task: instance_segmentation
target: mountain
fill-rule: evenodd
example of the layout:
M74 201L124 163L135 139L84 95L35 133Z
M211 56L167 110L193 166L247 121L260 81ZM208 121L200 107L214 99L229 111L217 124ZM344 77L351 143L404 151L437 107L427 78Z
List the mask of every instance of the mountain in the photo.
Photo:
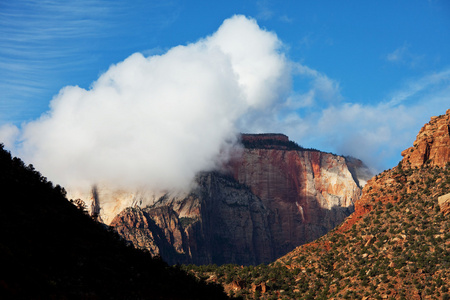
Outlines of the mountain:
M204 283L176 267L170 267L159 258L153 258L149 253L136 249L124 241L110 228L93 220L87 214L81 202L71 203L65 197L65 191L59 186L55 187L31 165L27 166L18 158L14 158L0 145L0 188L1 192L0 205L0 299L228 299L220 286Z
M343 221L354 210L354 202L361 196L361 186L368 178L368 170L361 161L315 150L302 148L281 134L266 134L250 135L242 135L243 153L228 164L225 172L207 172L197 175L196 186L190 193L182 195L165 195L152 205L142 208L137 206L128 208L116 216L110 224L124 238L139 248L148 250L153 254L161 255L168 263L222 264L233 263L245 265L254 265L270 262L292 250L297 246L314 240L325 234Z
M450 109L447 114L432 118L420 131L412 147L402 152L403 158L397 166L374 177L364 186L362 197L355 202L355 212L351 215L338 227L316 241L299 247L267 266L245 267L230 265L220 266L189 266L185 269L211 282L221 283L229 294L251 299L436 299L450 299Z

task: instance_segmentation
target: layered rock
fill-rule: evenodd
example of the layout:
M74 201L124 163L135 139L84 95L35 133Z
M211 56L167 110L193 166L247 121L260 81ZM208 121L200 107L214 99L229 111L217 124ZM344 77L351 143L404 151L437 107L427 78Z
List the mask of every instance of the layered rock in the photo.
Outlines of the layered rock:
M124 211L115 218L111 225L117 228L119 233L138 247L160 254L170 263L180 262L201 264L218 263L258 264L264 262L269 262L300 245L318 238L342 222L353 210L354 202L360 197L361 189L358 184L368 179L362 175L368 172L360 161L314 150L304 149L292 142L284 135L263 134L265 135L243 135L242 140L245 147L240 158L230 162L227 175L216 173L205 173L197 177L197 187L187 195L165 196L151 206L141 209L137 208ZM157 209L166 209L165 213L177 216L179 221L165 224L156 220L162 212ZM150 220L159 225L157 232L163 232L172 239L160 239L152 231ZM170 251L162 251L167 242L173 245Z
M438 203L440 207L440 211L445 215L450 213L450 193L439 197L438 199Z
M406 165L410 165L412 168L416 167L420 167L427 163L431 166L437 166L444 167L450 160L450 109L447 110L445 115L431 118L430 122L423 126L417 136L413 146L405 150L400 154L404 157L402 163Z
M270 225L275 247L274 251L276 257L283 255L297 246L311 241L321 236L342 222L353 210L354 201L360 197L361 190L354 178L344 157L318 151L303 149L297 145L287 143L288 139L281 135L273 135L273 140L286 142L284 144L274 143L264 134L264 141L256 148L251 147L251 142L260 135L243 135L242 140L247 147L240 159L231 163L233 175L239 182L249 186L253 193L258 196L270 212ZM353 164L353 170L359 169Z
M181 196L167 196L163 197L153 205L145 208L131 208L124 211L117 216L111 224L118 232L123 237L139 248L147 249L155 254L159 254L170 263L222 264L232 262L244 264L257 264L263 261L270 261L273 257L273 248L268 221L269 212L264 206L259 198L252 194L247 187L237 182L231 177L212 172L202 174L197 177L197 186L189 195ZM168 244L172 245L171 249L166 248ZM157 224L157 228L151 227ZM166 239L160 237L166 235ZM163 235L155 234L159 232Z
M130 207L115 217L111 225L124 239L132 243L136 248L145 249L155 256L161 256L170 257L174 263L180 261L185 263L185 251L184 247L185 243L185 236L183 228L177 214L171 209L167 207L162 207L150 209L151 208Z
M91 190L75 189L67 189L67 195L68 199L79 200L83 201L85 203L90 214L100 221L108 225L110 224L114 217L128 207L136 207L145 206L155 202L155 201L165 194L161 192L156 192L144 189L131 191L132 190L117 190L110 187L101 185L102 186L94 186Z

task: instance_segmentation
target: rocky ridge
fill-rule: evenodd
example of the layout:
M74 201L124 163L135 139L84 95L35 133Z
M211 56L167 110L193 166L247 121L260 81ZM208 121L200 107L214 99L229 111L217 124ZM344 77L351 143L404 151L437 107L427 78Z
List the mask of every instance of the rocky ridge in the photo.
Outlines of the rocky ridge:
M402 163L411 167L411 168L420 167L426 164L433 167L436 166L444 167L450 160L450 110L447 110L445 115L437 117L432 117L429 123L426 124L420 131L417 136L413 146L403 151L401 154L403 156Z
M450 108L445 115L431 117L430 122L424 125L419 132L412 146L402 152L403 159L399 163L397 167L373 177L363 189L363 196L355 204L355 212L343 225L340 230L345 230L349 228L363 216L372 210L377 202L386 203L394 203L402 196L399 192L402 188L406 187L406 193L410 193L413 189L414 185L413 181L407 182L405 170L413 170L427 167L432 168L436 167L445 168L450 161Z

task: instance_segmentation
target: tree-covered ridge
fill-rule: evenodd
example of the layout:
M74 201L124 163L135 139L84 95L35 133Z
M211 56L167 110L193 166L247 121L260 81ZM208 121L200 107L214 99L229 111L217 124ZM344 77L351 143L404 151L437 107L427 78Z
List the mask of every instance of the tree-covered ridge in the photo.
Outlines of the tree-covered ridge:
M289 140L287 136L280 134L241 134L241 142L244 147L248 149L271 149L292 150L303 151L301 150L316 151L320 150L309 148L305 148L297 144L296 142Z
M214 266L197 267L191 266L186 268L198 276L224 285L229 294L240 296L246 299L450 299L450 214L443 214L438 203L438 197L450 192L450 165L440 168L425 165L421 168L412 168L400 165L377 176L372 184L375 188L370 195L368 205L372 206L372 210L363 216L348 229L338 228L313 243L302 246L269 266L244 267L228 265L218 267Z
M111 229L95 221L65 198L64 188L56 187L30 165L26 166L19 158L14 158L0 145L0 190L2 194L0 204L0 299L227 299L220 286L205 283L177 268L169 266L159 258L153 258L147 253L128 245Z

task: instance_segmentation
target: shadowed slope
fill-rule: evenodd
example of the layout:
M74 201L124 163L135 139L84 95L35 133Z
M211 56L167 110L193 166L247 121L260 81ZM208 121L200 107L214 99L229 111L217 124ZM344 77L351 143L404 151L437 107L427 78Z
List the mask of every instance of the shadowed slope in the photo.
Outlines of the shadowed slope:
M177 268L167 266L162 260L152 258L149 254L126 245L119 237L105 226L94 221L66 199L64 190L60 186L55 187L31 166L25 166L20 159L14 158L0 146L0 189L2 193L0 204L0 299L175 299L227 299L221 288L201 282Z

